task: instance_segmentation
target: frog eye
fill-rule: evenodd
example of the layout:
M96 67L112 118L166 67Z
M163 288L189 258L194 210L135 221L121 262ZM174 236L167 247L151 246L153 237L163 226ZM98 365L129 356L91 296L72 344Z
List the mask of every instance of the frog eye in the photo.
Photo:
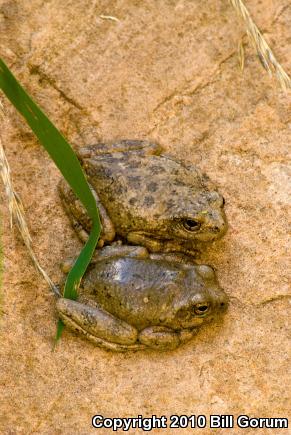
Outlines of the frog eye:
M185 219L183 222L183 224L184 228L188 231L195 232L193 231L198 231L201 225L201 223L195 220L191 219Z
M201 303L198 303L194 305L193 310L196 315L198 315L202 316L208 313L210 309L211 305L209 304L211 303L205 302Z

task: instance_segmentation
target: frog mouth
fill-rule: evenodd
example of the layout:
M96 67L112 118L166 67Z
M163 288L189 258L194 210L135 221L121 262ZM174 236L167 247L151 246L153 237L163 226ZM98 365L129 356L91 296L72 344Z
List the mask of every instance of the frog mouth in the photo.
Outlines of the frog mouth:
M173 252L181 252L193 256L197 256L197 250L195 246L195 240L184 239L180 237L174 238L166 238L162 236L158 236L152 233L144 231L136 231L127 234L126 238L128 243L135 245L140 245L144 246L151 252L162 252L166 253Z
M126 238L130 242L136 244L144 242L144 244L157 243L165 249L168 245L174 247L174 246L179 247L179 246L184 247L190 250L195 247L196 244L202 242L211 242L216 240L222 238L227 231L227 223L221 227L215 226L208 229L201 230L190 235L186 238L184 230L183 232L171 235L171 238L164 235L158 235L150 232L144 231L135 231L127 234Z
M184 328L189 329L195 328L200 326L205 322L205 318L208 316L204 315L206 316L195 317L190 319L183 322L182 323L181 328L184 329Z

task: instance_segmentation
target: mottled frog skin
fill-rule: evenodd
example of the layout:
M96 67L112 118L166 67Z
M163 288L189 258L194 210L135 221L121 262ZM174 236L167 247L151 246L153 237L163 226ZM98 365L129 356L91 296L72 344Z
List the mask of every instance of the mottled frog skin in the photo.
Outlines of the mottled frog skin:
M224 211L224 200L207 176L201 173L195 166L187 164L167 155L163 155L159 146L146 141L123 140L112 144L100 144L83 147L78 150L78 156L86 173L99 209L103 229L99 243L100 247L120 237L127 243L146 247L150 252L179 252L194 256L197 249L197 244L211 242L223 236L228 228ZM59 188L63 202L75 228L82 240L86 240L91 223L81 203L76 198L64 180L60 182Z
M210 266L193 264L184 256L176 257L170 254L149 254L145 247L123 246L108 246L98 251L94 261L84 278L78 301L61 298L56 302L59 316L68 327L83 335L97 345L110 350L122 351L146 349L167 350L173 349L192 338L200 326L225 312L228 304L227 296L218 284L214 271Z

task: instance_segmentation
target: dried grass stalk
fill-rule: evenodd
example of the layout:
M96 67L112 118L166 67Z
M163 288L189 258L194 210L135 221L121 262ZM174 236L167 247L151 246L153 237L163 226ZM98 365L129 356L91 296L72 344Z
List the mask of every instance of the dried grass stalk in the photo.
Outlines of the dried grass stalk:
M244 69L245 59L244 48L243 41L242 39L239 43L238 48L238 55L239 63L241 71L245 70Z
M270 75L274 74L279 82L283 90L291 89L291 79L277 60L274 55L271 49L264 38L260 31L252 19L247 9L242 0L230 0L230 2L239 14L243 19L245 23L247 32L256 50L262 64L267 71Z
M13 185L11 180L9 163L6 157L2 143L1 136L0 137L0 174L4 183L5 191L8 200L8 204L10 215L10 224L12 228L13 222L14 222L19 230L25 245L32 260L36 268L43 277L48 284L51 289L56 296L61 296L58 288L51 280L47 274L44 270L40 265L32 248L32 242L31 238L25 219L23 206L19 197L13 188ZM2 105L0 101L0 115L4 123L5 117Z
M100 18L104 20L109 20L117 22L119 22L121 21L117 18L113 16L107 15L99 15Z

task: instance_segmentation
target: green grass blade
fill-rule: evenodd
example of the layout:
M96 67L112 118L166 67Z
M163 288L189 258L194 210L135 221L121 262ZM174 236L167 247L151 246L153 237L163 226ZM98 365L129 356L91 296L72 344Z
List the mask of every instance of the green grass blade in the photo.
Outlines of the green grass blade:
M62 135L25 91L15 78L1 58L0 59L0 88L14 106L25 119L30 127L55 163L71 187L74 192L84 205L93 222L92 229L89 238L69 274L68 274L64 290L64 297L71 299L77 299L77 291L82 277L86 270L95 249L100 233L101 226L96 203L85 177L80 164L72 148ZM58 329L58 335L62 332Z

